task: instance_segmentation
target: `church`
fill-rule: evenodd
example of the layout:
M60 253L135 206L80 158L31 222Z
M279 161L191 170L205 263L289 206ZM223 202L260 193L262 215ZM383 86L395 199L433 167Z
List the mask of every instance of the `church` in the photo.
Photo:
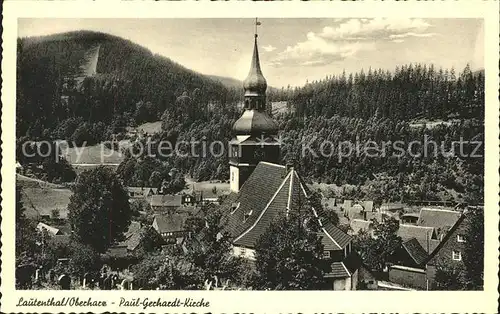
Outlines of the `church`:
M298 210L310 194L300 175L293 167L280 165L280 141L278 137L279 126L266 112L266 95L267 83L260 66L257 39L259 35L255 34L253 54L249 73L243 84L244 90L244 111L239 119L233 124L233 137L229 143L230 194L223 204L227 229L233 237L233 254L255 261L255 247L257 241L270 225L274 218L281 213ZM356 290L361 262L359 256L352 251L352 238L330 222L324 219L313 208L311 215L318 220L320 227L319 236L324 246L324 258L331 260L331 271L327 274L328 284L327 290Z

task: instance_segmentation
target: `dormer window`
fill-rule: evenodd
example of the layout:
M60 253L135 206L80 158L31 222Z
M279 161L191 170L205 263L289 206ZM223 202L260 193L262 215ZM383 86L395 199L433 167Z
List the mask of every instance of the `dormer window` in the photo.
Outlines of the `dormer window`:
M457 242L464 243L462 242L466 242L464 236L459 234L458 236L457 234Z
M236 202L238 203L232 203L231 208L231 214L233 214L240 206L240 202Z
M331 256L330 251L324 251L323 254L323 258L327 259L331 258Z
M247 213L245 213L243 222L246 222L248 218L252 215L253 211L254 210L252 210L248 211Z

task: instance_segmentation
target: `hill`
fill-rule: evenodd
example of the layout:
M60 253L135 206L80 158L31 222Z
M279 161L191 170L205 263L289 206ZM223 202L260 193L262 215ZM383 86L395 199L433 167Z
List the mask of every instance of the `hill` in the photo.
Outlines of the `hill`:
M229 77L226 77L214 75L208 75L208 77L215 81L219 82L228 88L232 88L239 89L243 90L243 82L237 79Z
M67 119L79 119L78 127L84 122L89 124L87 133L93 133L98 140L104 136L128 125L134 120L138 124L157 121L165 110L175 110L176 101L182 94L197 99L197 106L208 104L224 105L231 100L231 94L221 82L183 67L167 57L156 55L147 49L132 42L109 34L86 31L71 32L39 37L19 38L17 46L17 136L43 137L60 135L62 131L64 140L71 136L76 128L66 130ZM91 129L100 122L104 125L98 130Z

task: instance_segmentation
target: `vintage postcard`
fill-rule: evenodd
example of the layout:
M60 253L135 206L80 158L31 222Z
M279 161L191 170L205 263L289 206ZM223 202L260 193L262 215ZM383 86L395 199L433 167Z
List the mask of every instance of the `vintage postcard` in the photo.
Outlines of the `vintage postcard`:
M1 312L319 313L416 312L448 313L497 312L499 199L498 4L494 1L307 3L96 1L5 1L3 14L2 95Z

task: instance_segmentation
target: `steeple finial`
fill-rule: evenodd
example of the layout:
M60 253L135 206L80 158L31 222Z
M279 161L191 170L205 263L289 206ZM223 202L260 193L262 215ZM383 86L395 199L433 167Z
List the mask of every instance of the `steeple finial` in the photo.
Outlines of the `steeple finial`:
M258 18L255 18L255 38L259 37L258 36L258 29L257 27L262 24L260 23L262 22L258 21Z
M267 88L267 83L262 73L260 65L258 49L257 40L258 35L257 31L257 27L262 24L256 17L255 22L255 30L254 49L249 73L247 77L244 81L245 96L249 96L254 97L256 96L265 97L265 92Z

